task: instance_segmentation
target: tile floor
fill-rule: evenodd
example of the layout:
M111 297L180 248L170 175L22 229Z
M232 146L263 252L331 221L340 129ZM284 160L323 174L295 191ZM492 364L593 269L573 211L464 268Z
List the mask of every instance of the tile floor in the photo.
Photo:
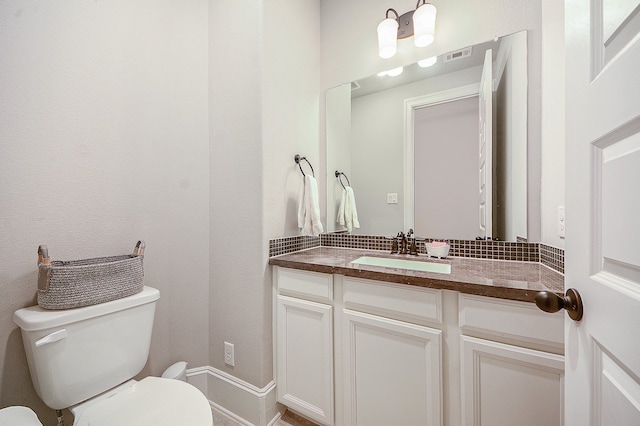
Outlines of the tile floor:
M311 422L296 415L287 411L282 418L277 421L273 426L316 426L316 424ZM212 408L214 424L214 426L242 426L242 424L224 414L224 413Z

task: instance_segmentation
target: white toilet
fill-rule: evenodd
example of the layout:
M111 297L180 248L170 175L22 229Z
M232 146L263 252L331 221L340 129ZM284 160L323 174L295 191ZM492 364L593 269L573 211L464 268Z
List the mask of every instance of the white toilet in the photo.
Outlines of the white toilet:
M183 381L164 378L148 377L139 381L129 380L143 369L148 357L156 302L159 298L159 290L146 286L141 293L102 304L67 310L44 310L37 305L14 312L14 321L22 330L22 336L33 384L39 396L48 407L58 410L69 408L74 416L74 425L194 425L211 426L213 422L211 408L206 398L197 388ZM40 425L36 418L34 425Z

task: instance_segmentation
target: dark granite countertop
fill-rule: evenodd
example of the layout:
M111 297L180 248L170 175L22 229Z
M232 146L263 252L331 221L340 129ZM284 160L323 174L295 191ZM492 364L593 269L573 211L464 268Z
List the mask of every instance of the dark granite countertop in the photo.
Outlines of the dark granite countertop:
M450 257L442 260L430 258L425 255L414 256L408 255L392 255L382 251L325 247L314 248L269 258L269 264L289 268L355 277L430 288L452 290L464 293L514 300L533 302L537 291L552 291L561 295L564 291L564 276L539 263L454 257ZM451 264L451 274L445 274L349 263L362 256L394 258L442 263Z

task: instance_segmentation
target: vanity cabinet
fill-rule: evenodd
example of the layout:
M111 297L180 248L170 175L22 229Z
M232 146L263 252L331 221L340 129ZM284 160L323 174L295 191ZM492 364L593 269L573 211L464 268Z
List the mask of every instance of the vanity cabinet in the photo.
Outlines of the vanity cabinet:
M342 304L342 368L341 383L344 405L344 417L339 424L354 425L388 425L400 423L410 425L442 425L441 330L427 325L440 325L440 291L344 277L342 284L342 298L335 303Z
M333 350L333 332L332 279L331 275L289 269L275 268L274 275L277 285L277 293L275 297L275 335L277 400L293 410L322 424L333 424L334 415Z
M274 266L274 338L277 400L296 412L324 425L382 425L395 424L418 425L562 425L562 385L564 374L563 313L550 315L539 311L534 304L466 294L448 290L443 290L285 268Z
M517 425L561 425L563 421L563 400L564 356L563 317L562 313L551 315L541 312L531 303L519 302L459 294L459 320L462 333L460 350L461 358L461 424L474 425L511 426L517 421Z

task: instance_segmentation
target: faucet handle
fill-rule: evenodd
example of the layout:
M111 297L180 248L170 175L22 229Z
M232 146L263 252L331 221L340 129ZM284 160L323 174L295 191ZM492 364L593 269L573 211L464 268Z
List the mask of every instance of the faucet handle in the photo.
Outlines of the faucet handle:
M406 238L412 237L410 236L414 234L414 231L411 227L408 231L406 236L408 237Z
M410 244L409 245L409 254L417 256L418 254L418 248L416 244L416 238L412 239Z

